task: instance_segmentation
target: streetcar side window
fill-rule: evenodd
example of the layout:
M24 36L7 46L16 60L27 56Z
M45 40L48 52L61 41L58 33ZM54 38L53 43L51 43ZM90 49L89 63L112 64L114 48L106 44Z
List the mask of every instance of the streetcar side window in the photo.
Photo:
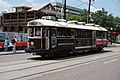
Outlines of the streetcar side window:
M30 37L34 37L34 28L28 28L28 32Z
M97 33L97 37L98 39L101 38L105 38L106 40L107 36L107 32L98 31Z
M57 37L62 37L63 38L67 37L67 38L71 37L71 29L67 28L57 28Z
M75 30L73 29L71 29L71 38L74 38L75 36Z
M51 35L52 37L56 37L56 29L52 29L51 31Z
M81 30L76 30L76 38L80 38L81 36Z
M41 36L41 28L37 27L35 29L35 36Z
M103 38L107 39L107 32L103 32Z
M37 27L31 27L33 28L28 28L28 32L30 37L39 36L41 36L41 28Z
M96 37L99 38L97 39L102 38L103 34L102 32L98 31Z
M76 38L92 38L92 31L86 30L76 30Z

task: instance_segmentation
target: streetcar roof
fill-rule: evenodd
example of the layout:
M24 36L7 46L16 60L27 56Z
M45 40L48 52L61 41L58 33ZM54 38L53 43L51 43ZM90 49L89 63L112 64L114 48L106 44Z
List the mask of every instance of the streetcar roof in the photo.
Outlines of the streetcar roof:
M103 31L109 31L107 29L103 27L98 27Z
M27 25L28 26L49 26L54 27L52 26L59 27L72 28L80 29L91 30L105 31L106 31L108 30L104 28L99 26L100 27L93 25L95 26L91 25L89 25L79 24L81 23L77 21L73 21L69 22L71 21L66 22L62 22L50 20L38 19L30 21L29 21Z

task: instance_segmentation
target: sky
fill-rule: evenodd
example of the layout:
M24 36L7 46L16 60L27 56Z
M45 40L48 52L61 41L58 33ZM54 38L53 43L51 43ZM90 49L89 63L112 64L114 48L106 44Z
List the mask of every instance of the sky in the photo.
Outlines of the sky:
M120 17L120 0L96 0L92 1L91 11L93 12L97 10L101 10L103 7L107 12L108 10L108 13L113 15L114 17L118 17L116 16ZM18 5L26 5L33 6L46 3L48 2L52 2L57 1L58 2L62 2L62 0L0 0L0 13L6 11L7 10L8 11L13 7L17 6ZM66 4L70 6L76 7L82 9L88 9L88 0L65 0L68 2Z

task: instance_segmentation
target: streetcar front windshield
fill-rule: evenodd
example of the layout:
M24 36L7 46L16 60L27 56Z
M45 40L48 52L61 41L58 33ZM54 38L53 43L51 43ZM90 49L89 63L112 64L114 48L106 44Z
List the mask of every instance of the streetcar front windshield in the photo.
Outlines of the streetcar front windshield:
M28 33L30 37L34 37L35 36L40 37L42 33L41 29L43 28L39 27L31 27L29 28L28 29Z

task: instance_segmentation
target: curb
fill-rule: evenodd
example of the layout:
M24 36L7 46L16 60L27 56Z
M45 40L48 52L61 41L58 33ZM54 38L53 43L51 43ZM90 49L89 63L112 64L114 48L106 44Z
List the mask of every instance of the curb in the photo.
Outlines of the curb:
M0 51L0 56L5 55L10 55L17 54L21 54L25 53L25 51L23 52L18 52L16 51L15 53L11 52L7 52L1 53Z

